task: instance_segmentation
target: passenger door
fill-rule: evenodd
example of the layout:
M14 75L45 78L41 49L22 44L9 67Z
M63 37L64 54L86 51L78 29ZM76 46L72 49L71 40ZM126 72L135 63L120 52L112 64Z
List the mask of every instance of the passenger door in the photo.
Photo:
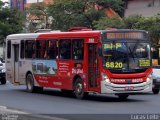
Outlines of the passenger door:
M13 57L13 67L14 65L13 70L14 74L13 72L14 75L14 79L13 77L14 81L13 79L14 83L19 83L19 44L13 44L13 56L10 57Z
M92 88L97 88L98 84L97 78L99 77L99 63L98 58L97 47L98 49L97 45L99 44L95 43L89 43L87 49L88 47L88 84L89 90L92 90Z

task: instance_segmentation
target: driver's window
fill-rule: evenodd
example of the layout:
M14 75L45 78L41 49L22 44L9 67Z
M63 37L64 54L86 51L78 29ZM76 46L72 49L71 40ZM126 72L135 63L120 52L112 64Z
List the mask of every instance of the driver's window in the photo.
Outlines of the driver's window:
M139 58L147 58L148 56L148 52L147 54L148 51L146 45L142 44L139 44L136 49L135 52L136 50L136 56Z

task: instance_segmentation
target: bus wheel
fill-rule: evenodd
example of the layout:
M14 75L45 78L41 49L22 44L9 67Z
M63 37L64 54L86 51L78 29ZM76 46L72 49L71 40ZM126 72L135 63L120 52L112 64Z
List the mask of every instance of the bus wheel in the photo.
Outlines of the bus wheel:
M84 92L84 86L82 80L79 78L78 77L74 84L74 93L76 98L81 99L83 99L86 95L87 97L87 93Z
M154 94L158 94L160 90L158 89L153 88L152 91Z
M7 79L3 78L0 80L2 85L6 84L6 80Z
M118 94L119 99L122 100L126 100L127 99L129 95L125 94Z
M28 74L26 79L26 83L27 91L31 93L37 92L38 93L44 92L43 91L43 87L34 86L34 80L32 74Z
M35 92L35 88L36 89L34 85L34 80L32 74L28 74L26 78L26 83L27 91L31 93Z

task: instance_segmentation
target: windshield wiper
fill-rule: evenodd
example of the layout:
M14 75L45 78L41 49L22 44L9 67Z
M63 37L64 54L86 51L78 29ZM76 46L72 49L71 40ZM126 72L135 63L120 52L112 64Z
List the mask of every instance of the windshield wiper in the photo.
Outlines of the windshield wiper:
M133 52L132 53L130 46L129 49L129 53L132 57L135 63L135 58Z
M137 47L139 43L139 39L135 44L133 48L133 53Z

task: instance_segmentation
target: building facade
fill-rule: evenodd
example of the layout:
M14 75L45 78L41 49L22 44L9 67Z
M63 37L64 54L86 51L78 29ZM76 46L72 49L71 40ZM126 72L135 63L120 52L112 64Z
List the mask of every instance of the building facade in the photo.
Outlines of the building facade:
M160 14L160 0L125 0L125 17L127 17L131 15L137 15L135 14L141 15L147 17L153 16L159 14Z
M38 3L43 2L46 4L54 3L52 2L55 0L26 0L26 4Z
M25 9L26 0L10 0L10 6L11 10L13 8L15 8L23 12Z
M10 8L15 8L23 12L25 9L26 4L30 4L35 3L43 2L47 4L49 4L53 2L53 0L10 0Z

